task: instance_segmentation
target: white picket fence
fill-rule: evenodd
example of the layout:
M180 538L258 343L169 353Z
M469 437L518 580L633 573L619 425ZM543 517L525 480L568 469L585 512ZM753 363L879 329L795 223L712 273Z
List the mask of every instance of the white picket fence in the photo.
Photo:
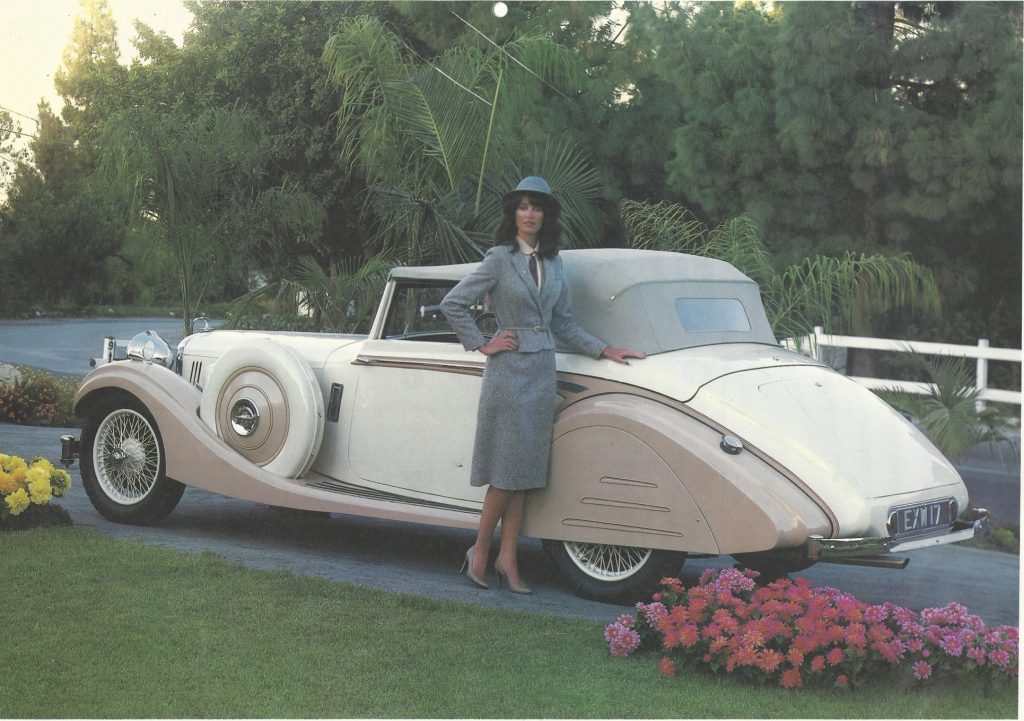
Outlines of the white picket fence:
M821 326L814 328L814 334L800 338L799 351L821 360L823 348L829 347L901 352L915 351L922 354L976 359L976 388L981 389L979 404L988 401L1021 405L1022 399L1021 391L992 388L988 385L989 361L1004 361L1018 363L1018 377L1023 354L1021 349L990 347L988 339L979 339L976 346L826 334ZM852 379L871 389L895 388L909 392L924 394L930 392L930 383L850 376ZM797 344L788 338L784 343L789 349L797 349Z

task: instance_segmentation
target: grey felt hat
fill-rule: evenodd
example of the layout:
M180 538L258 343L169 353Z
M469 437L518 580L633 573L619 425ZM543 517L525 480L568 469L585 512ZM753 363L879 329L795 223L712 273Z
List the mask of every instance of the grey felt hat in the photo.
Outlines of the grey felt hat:
M507 201L512 196L518 193L529 193L543 196L551 202L555 207L560 209L560 203L557 197L552 194L549 184L542 177L536 176L527 176L520 181L516 188L505 194L503 200Z

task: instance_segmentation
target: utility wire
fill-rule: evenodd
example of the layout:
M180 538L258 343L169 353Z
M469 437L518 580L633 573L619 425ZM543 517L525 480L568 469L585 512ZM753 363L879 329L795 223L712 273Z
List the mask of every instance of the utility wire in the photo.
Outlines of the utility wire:
M453 11L450 11L454 16L476 32L488 42L509 58L514 62L539 80L545 85L566 99L572 101L572 99L555 87L549 83L542 77L516 58L481 31L459 15Z
M24 137L28 137L34 139L39 139L38 136L32 134L19 131L10 128L9 133Z
M450 80L481 102L490 107L490 101L483 97L481 97L454 78L440 69L432 62L416 51L416 48L409 44L406 40L402 40L402 44L411 52L425 62L432 68L446 78Z
M33 121L38 125L40 122L37 118L21 113L10 108L4 106L0 106L0 110L3 110L8 112Z

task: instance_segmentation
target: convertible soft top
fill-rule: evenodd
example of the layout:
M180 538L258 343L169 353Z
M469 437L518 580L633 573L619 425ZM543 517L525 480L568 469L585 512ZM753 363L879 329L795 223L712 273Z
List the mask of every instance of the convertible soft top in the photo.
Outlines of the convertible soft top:
M777 343L764 311L757 284L728 263L712 258L670 252L624 249L581 249L562 251L563 263L572 294L575 315L583 326L610 344L656 353L718 343ZM391 277L398 281L456 282L470 273L478 264L467 264L427 267L401 267L391 270Z
M626 249L580 249L562 251L561 255L566 268L572 268L575 275L585 275L593 286L604 294L615 295L621 293L623 289L637 284L693 280L754 283L751 279L726 262L711 258L670 252ZM395 267L391 272L391 277L397 279L451 281L459 281L477 267L478 262L452 265Z

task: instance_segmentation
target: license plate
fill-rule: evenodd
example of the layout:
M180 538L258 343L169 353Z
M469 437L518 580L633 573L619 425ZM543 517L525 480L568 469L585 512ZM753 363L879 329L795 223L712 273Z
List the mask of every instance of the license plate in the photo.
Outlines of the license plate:
M924 534L952 527L956 516L956 503L953 498L938 500L891 509L888 520L889 532L896 539Z

